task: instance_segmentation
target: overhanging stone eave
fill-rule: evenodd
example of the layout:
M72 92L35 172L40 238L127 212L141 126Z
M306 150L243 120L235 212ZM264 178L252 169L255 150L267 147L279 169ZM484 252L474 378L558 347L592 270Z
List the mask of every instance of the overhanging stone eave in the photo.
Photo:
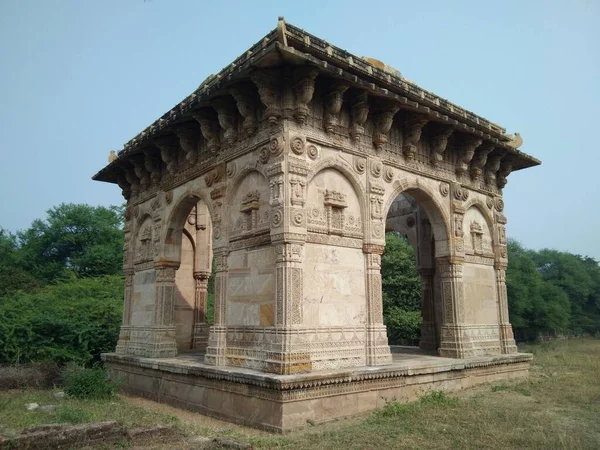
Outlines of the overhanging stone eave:
M284 60L275 61L271 60L267 65L262 62L271 56L281 48L274 42L264 48L264 52L243 69L239 69L235 74L230 74L225 80L219 80L206 89L202 85L193 93L143 130L127 143L125 148L117 152L117 159L106 166L91 178L96 181L102 181L116 184L114 169L131 156L142 152L144 147L151 145L152 139L168 134L173 126L193 120L189 113L195 109L211 106L211 100L220 96L227 94L227 88L233 83L247 80L249 73L256 69L281 65ZM197 96L181 114L184 114L172 119L168 117L170 113L179 107L193 95ZM142 137L141 134L155 126L156 130ZM132 142L137 139L141 139L133 145Z
M335 66L310 54L300 52L295 48L276 42L277 46L286 59L302 60L319 68L331 76L345 81L356 88L367 90L370 95L382 98L390 99L399 103L402 109L420 113L427 116L431 121L453 126L458 131L470 134L474 134L498 144L499 147L514 156L514 170L518 170L539 165L541 161L523 152L505 144L507 137L500 134L488 134L493 130L478 129L456 119L457 124L451 124L450 117L416 101L410 99L411 94L396 89L396 91L381 87L372 82L360 78L341 67ZM392 85L388 87L395 89Z

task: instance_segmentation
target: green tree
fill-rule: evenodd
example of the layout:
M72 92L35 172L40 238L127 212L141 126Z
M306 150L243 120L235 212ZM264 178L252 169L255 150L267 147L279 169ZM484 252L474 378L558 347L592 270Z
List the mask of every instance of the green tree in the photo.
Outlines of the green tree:
M67 278L70 271L79 276L98 276L121 273L122 268L123 224L123 207L95 207L83 204L62 204L49 210L45 221L39 220L34 221L29 229L18 233L19 249L16 265L38 277L44 283Z
M386 233L386 246L381 261L384 321L388 329L388 337L391 344L398 344L405 340L417 341L420 336L421 312L421 293L420 278L417 270L415 252L411 245L403 235L394 232Z

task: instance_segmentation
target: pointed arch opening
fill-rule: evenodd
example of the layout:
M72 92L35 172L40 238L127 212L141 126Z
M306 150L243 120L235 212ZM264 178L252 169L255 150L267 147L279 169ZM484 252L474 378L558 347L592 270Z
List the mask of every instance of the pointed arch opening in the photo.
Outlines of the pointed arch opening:
M422 350L436 352L440 345L443 310L440 281L437 271L437 259L448 255L449 247L448 222L442 209L431 194L420 188L399 185L387 205L386 226L386 245L382 260L382 282L384 317L388 332L388 339L391 345L417 346Z

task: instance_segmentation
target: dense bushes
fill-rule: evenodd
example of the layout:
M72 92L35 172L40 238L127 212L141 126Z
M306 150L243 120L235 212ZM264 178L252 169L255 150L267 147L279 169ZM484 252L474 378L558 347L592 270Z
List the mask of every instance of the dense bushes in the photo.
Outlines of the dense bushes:
M78 367L70 367L64 371L64 378L65 392L68 396L81 399L104 399L113 397L118 390L119 382L109 380L107 371L103 368L97 367L85 369Z
M75 362L81 364L89 364L99 359L101 352L114 351L121 321L124 283L121 276L106 276L101 278L75 279L52 286L48 286L35 293L27 293L20 291L0 300L0 363L14 363L36 361L53 361L57 363Z

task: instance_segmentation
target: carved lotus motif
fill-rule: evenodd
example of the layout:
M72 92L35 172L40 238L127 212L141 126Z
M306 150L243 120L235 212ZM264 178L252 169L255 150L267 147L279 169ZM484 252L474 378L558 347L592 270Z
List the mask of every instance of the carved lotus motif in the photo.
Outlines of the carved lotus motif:
M303 139L299 137L294 137L296 138L293 138L290 145L292 150L294 153L299 155L303 153L304 151L305 144Z

